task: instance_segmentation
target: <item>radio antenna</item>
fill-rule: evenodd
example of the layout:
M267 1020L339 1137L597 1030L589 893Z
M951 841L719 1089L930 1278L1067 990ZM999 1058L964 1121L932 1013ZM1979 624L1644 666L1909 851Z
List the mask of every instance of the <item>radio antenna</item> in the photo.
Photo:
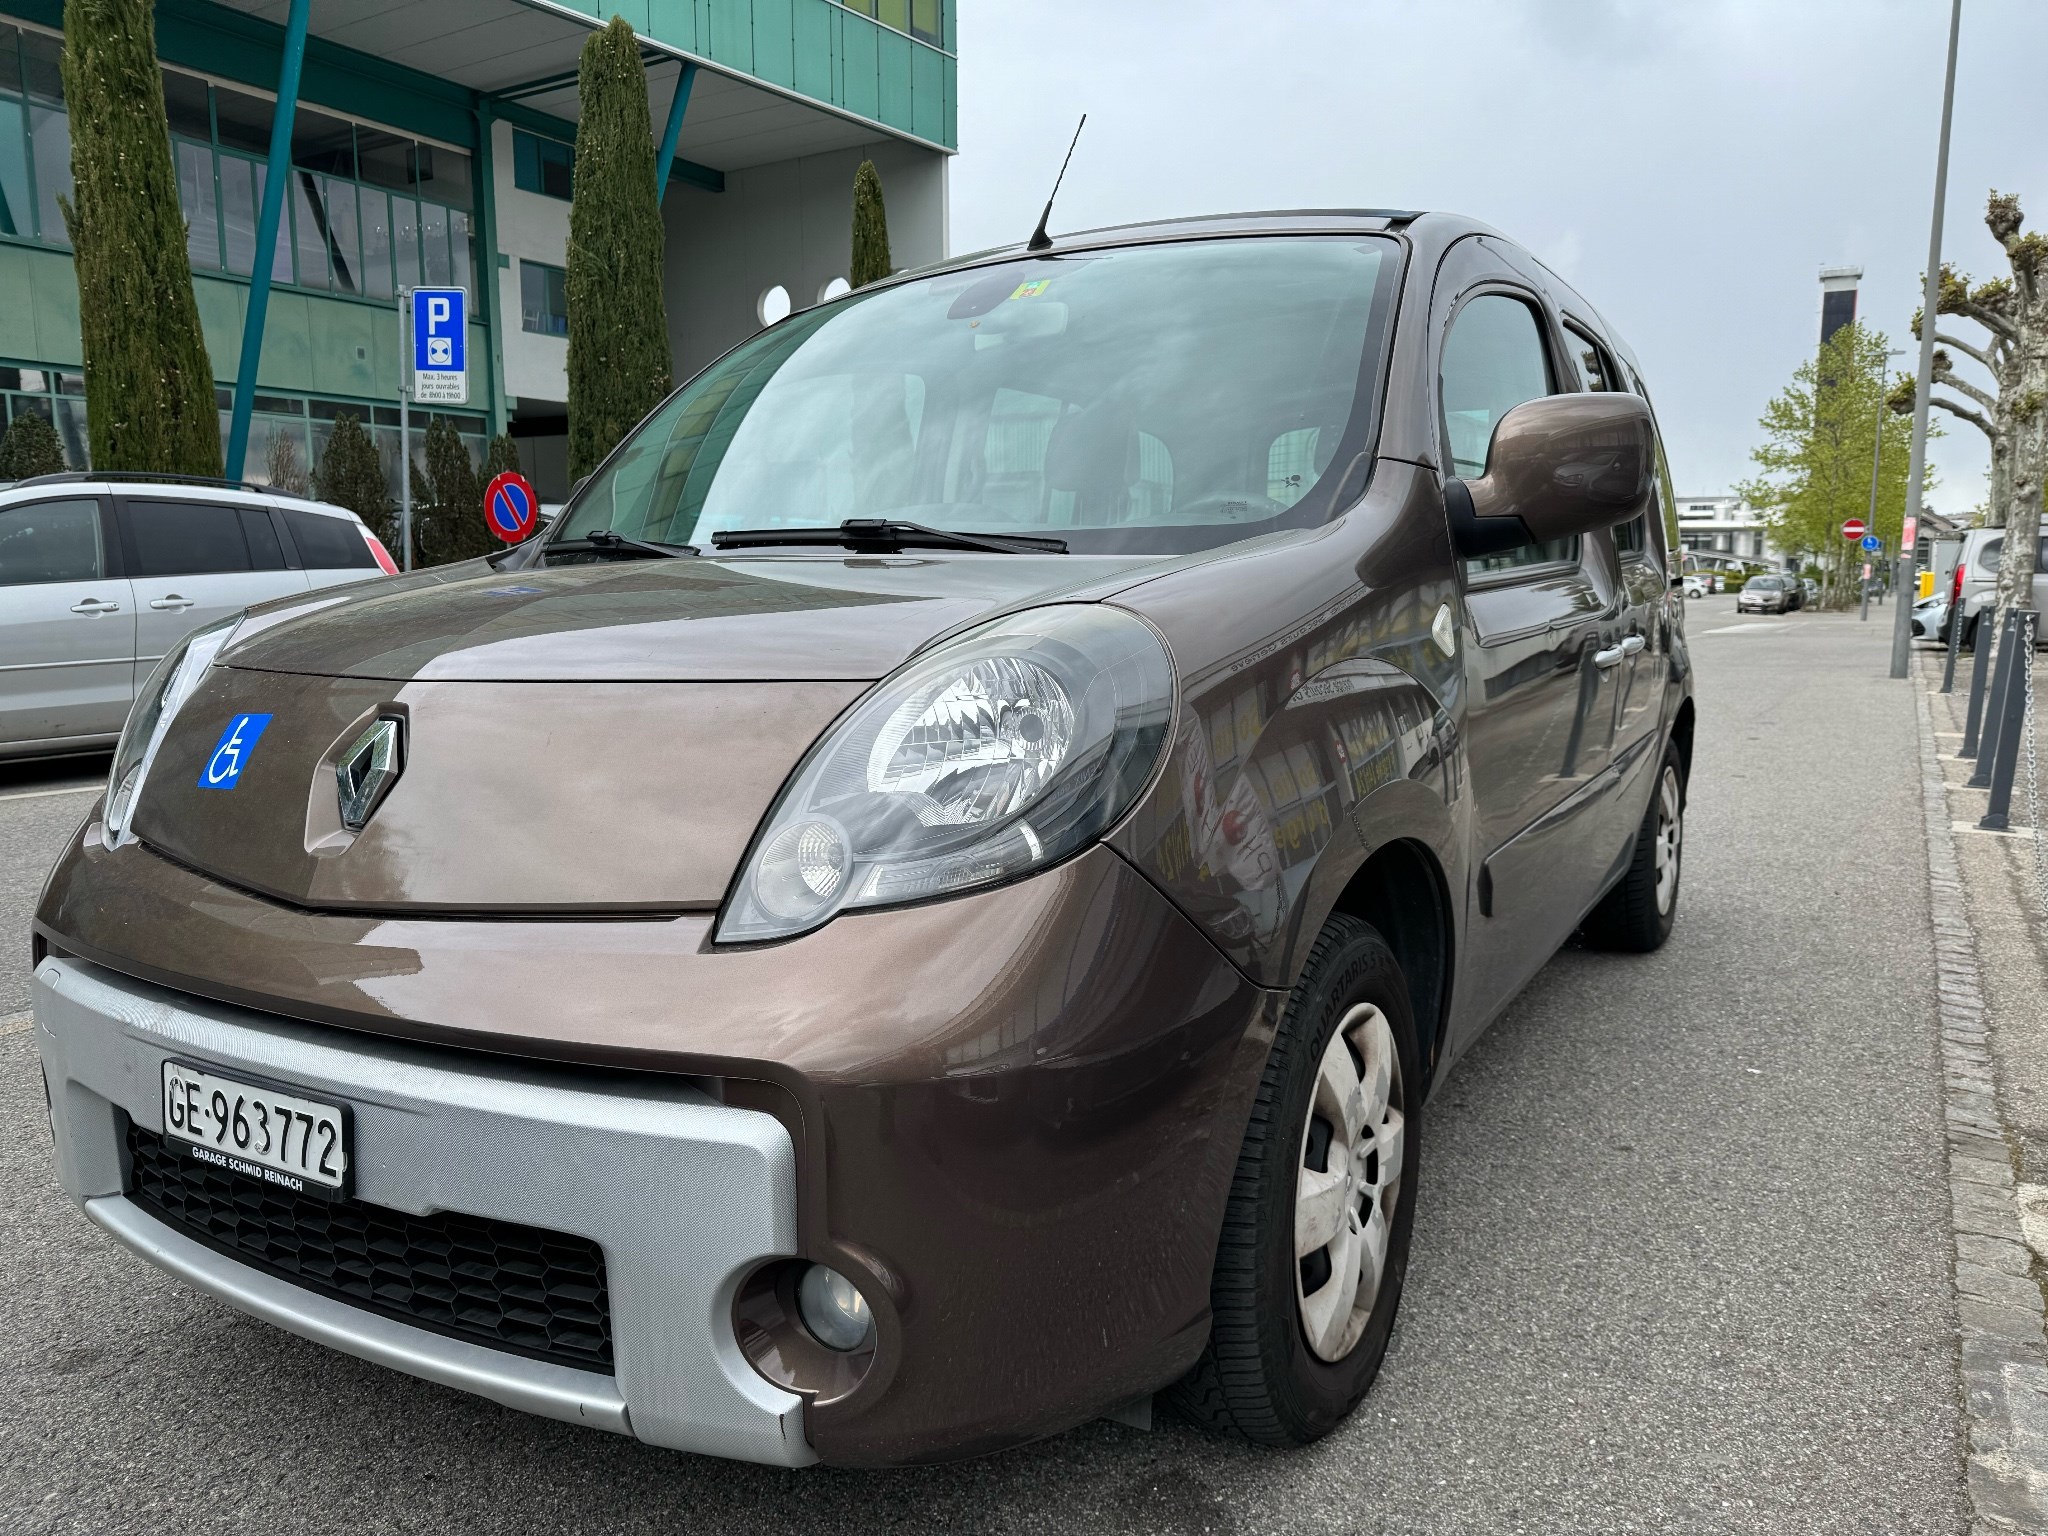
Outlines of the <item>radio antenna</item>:
M1027 243L1026 250L1037 251L1049 249L1053 244L1047 232L1047 225L1052 208L1071 157L1086 121L1087 114L1083 113L1056 180L1054 187L1035 230Z

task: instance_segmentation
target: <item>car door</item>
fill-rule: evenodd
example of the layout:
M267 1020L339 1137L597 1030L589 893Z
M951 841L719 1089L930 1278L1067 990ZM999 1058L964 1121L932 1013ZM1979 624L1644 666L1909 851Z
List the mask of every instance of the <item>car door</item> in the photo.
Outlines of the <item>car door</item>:
M1612 851L1605 847L1606 804L1616 694L1605 658L1619 613L1611 559L1603 559L1596 539L1572 538L1462 561L1468 701L1466 736L1475 809L1475 917L1465 982L1481 1022L1556 950L1593 900ZM1464 257L1441 346L1438 371L1440 424L1448 473L1467 479L1483 474L1492 432L1502 415L1525 400L1575 387L1539 293L1511 268L1479 251Z
M269 508L198 497L132 494L115 498L135 598L138 683L162 656L193 630L270 598L306 590L305 573L292 569Z
M119 733L132 700L136 621L131 584L125 579L103 497L72 494L0 507L0 749L81 737L81 745Z

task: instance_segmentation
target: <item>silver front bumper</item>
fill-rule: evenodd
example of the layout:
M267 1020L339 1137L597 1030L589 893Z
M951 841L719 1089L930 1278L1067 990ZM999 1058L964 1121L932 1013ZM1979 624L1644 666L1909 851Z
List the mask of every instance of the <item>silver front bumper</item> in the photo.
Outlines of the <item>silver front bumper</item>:
M240 1310L347 1353L549 1417L611 1429L657 1445L771 1464L804 1465L816 1459L803 1435L800 1399L762 1379L741 1356L730 1319L737 1285L762 1258L795 1253L794 1155L787 1133L771 1115L721 1105L683 1081L589 1073L425 1048L287 1021L157 988L78 961L47 957L36 970L34 1014L52 1106L59 1180L87 1214L136 1252ZM161 1063L170 1055L278 1081L352 1106L355 1198L418 1216L445 1210L586 1236L605 1251L615 1372L610 1376L519 1356L409 1325L293 1285L194 1242L124 1198L118 1108L143 1127L161 1133Z

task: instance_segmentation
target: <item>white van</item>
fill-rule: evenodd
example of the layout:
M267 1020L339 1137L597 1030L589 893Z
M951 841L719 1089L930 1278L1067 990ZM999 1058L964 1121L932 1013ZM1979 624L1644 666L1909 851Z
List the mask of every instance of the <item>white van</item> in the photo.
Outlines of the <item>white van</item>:
M1956 596L1950 611L1961 615L1963 647L1973 646L1980 615L1994 604L2005 534L2004 528L1965 529L1949 591ZM2037 535L2036 570L2033 581L2033 606L2038 610L2048 610L2048 518L2043 518Z

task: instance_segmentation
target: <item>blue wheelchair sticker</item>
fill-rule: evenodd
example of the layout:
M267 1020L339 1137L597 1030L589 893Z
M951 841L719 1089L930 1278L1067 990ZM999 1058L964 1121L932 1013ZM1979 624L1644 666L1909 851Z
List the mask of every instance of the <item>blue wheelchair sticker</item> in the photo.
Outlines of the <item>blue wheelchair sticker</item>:
M236 788L249 756L273 717L270 713L237 715L226 727L209 757L198 781L198 788L216 790L232 790Z

